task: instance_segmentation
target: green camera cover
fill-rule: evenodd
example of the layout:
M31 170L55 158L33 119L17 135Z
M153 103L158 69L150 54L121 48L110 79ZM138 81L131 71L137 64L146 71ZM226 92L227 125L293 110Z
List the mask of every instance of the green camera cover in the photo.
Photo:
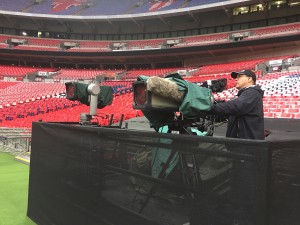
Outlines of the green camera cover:
M66 87L68 85L74 85L74 96L69 100L77 100L84 104L89 106L89 97L88 88L89 84L82 83L76 82L71 82L71 84L70 83L66 83ZM98 101L97 108L99 108L100 109L105 107L106 106L111 104L113 100L113 95L112 88L109 86L100 86L100 94L98 97Z

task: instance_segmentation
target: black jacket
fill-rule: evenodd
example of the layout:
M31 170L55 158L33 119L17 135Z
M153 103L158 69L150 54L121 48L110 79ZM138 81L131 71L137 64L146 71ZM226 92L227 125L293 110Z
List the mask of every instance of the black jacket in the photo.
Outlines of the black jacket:
M225 102L213 105L210 111L212 114L229 116L229 119L227 128L226 137L250 139L264 140L264 125L263 102L262 100L263 96L263 92L259 86L250 86L250 87L239 90L238 95L237 93L238 98Z

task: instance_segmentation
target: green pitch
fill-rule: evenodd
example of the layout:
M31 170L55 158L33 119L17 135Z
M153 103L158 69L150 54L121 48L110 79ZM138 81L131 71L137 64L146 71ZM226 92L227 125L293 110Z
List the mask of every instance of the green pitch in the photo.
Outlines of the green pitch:
M28 194L29 172L29 166L16 161L12 155L5 153L0 153L0 225L36 225L26 216L27 210Z

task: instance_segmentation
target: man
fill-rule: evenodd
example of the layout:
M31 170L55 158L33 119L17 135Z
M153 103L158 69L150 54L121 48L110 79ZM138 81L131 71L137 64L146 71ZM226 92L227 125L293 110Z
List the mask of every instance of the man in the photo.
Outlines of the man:
M264 126L263 103L263 92L261 88L256 85L256 75L250 70L246 70L239 72L232 72L231 75L236 81L236 88L239 90L236 98L232 100L212 105L210 113L229 116L226 137L246 139L264 140ZM257 224L256 221L257 217L254 209L257 196L257 168L256 163L243 158L237 158L232 160L232 168L229 177L231 181L232 197L239 202L239 209L234 212L234 224L243 225ZM243 153L245 149L249 155L249 148L231 143L226 146L230 152Z
M260 87L256 85L256 75L250 70L246 70L239 72L232 72L231 74L232 78L236 79L236 88L239 90L236 98L227 102L216 104L212 106L210 112L214 114L220 115L224 115L229 116L228 126L227 128L226 137L248 139L264 140L264 126L263 103L262 99L263 97L263 91Z

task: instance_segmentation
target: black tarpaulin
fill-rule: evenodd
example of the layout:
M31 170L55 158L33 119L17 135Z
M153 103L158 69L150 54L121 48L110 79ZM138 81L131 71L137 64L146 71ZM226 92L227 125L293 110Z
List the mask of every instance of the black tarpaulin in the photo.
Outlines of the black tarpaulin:
M299 169L294 164L300 161L295 157L291 167L276 165L276 171L272 169L272 151L270 142L169 134L74 125L47 123L33 123L33 129L29 191L28 216L38 224L53 225L103 225L108 224L125 225L170 224L231 225L235 224L266 225L273 221L272 225L279 225L271 214L281 209L270 200L277 194L276 188L283 178L273 179L279 170L293 171L294 179L299 179ZM155 155L153 149L165 149L174 153L179 153L180 159L178 163L166 180L163 175L170 159L161 164L161 176L154 179L151 175L151 168ZM283 220L285 225L295 225L296 214L281 211ZM295 154L295 142L291 146L286 142L284 146L294 153L287 152L285 158L289 159L289 154ZM277 196L277 201L287 201L286 196L282 194ZM296 187L291 188L294 194L300 193ZM279 141L275 146L280 146ZM277 158L281 156L279 151Z

